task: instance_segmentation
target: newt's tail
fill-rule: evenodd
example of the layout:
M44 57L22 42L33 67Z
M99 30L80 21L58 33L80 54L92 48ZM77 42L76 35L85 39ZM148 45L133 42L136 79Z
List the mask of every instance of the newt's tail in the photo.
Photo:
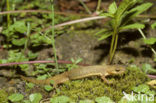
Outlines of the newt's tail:
M46 84L46 80L38 80L34 78L27 77L20 75L20 76L22 79L23 80L36 84L42 85Z

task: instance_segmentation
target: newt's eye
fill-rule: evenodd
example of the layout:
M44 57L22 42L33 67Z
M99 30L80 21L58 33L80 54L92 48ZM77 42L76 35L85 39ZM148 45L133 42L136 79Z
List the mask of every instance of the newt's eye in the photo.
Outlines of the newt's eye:
M121 70L117 68L115 71L118 72Z

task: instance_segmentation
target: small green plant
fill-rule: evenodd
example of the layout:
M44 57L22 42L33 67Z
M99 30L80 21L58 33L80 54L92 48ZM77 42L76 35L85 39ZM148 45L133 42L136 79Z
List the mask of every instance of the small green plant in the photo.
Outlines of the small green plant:
M28 61L34 59L39 55L35 53L33 53L30 51L29 51L27 56L23 55L25 54L19 51L21 50L10 50L8 53L8 58L6 59L2 59L1 58L0 63L4 63L17 62ZM27 71L29 70L29 65L27 64L22 64L24 65L19 65L19 66L23 72L24 71L26 73L31 74ZM13 66L16 67L18 66Z
M141 68L144 73L149 74L155 74L156 73L156 69L155 69L149 64L146 63L142 65L142 68Z
M53 48L55 61L56 63L55 62L56 69L60 69L58 67L57 57L55 45L55 33L54 29L55 23L54 10L54 0L50 0L51 4L52 20L52 26L51 31L52 29L52 35L51 39Z
M151 50L154 54L154 60L156 63L156 51L155 51L153 47L152 49L152 44L153 46L156 42L156 37L154 37L146 38L146 37L143 32L139 29L139 31L141 34L143 38L145 44L147 44L150 48ZM151 27L152 29L156 29L156 22L152 24Z
M44 88L45 90L49 92L50 91L55 88L53 88L53 87L49 85L45 85Z
M15 103L20 101L23 100L24 96L23 95L18 93L15 93L11 95L7 98L12 102Z
M11 103L39 103L41 101L42 97L43 96L39 93L30 94L29 97L29 99L28 100L24 100L24 96L23 95L18 93L13 93L15 94L11 94L8 98L8 100L12 102ZM9 103L10 103L10 102L9 102Z
M102 13L101 15L109 17L111 20L108 22L109 26L109 27L104 29L97 33L98 34L96 35L101 34L103 35L98 39L101 40L108 38L110 36L112 36L111 45L110 44L109 59L109 63L111 63L116 50L118 41L118 37L119 33L129 29L143 29L145 27L144 24L139 23L135 22L133 22L133 18L134 18L140 14L145 11L152 6L152 3L145 3L141 4L139 3L143 0L123 0L119 6L118 8L115 2L114 2L110 5L107 13Z
M35 94L31 94L29 97L30 102L31 100L31 103L39 103L42 98L42 95L39 93L33 93Z
M71 60L73 64L68 64L65 66L69 69L68 70L74 69L72 68L77 68L79 66L77 64L81 62L82 62L82 58L79 58L76 60L75 61L72 57Z

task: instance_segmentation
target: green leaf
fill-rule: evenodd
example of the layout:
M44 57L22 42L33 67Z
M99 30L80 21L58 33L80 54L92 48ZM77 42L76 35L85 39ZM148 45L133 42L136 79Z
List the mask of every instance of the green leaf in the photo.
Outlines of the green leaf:
M52 98L50 100L51 103L67 103L71 101L69 97L65 96L60 96Z
M137 0L123 0L119 6L116 13L116 16L121 17L122 14L123 16L123 13L129 9L131 7L137 3Z
M94 100L98 103L115 103L108 97L104 96L102 97L98 97Z
M131 29L142 29L146 26L144 24L136 23L132 24L131 24L124 26L123 26L119 28L120 30Z
M116 12L117 8L117 6L115 2L114 2L111 4L110 5L108 9L108 11L110 14L114 14Z
M21 101L24 97L23 95L18 93L15 93L8 97L8 99L12 102L17 102Z
M139 85L138 87L131 88L134 89L132 90L138 93L140 92L141 93L145 93L149 91L150 91L150 89L148 85L144 84L141 84L143 85Z
M95 35L100 35L100 34L110 31L107 29L103 28L103 29L96 33Z
M117 24L114 25L117 27L119 27L122 21L124 15L125 18L125 12L126 14L128 9L129 9L137 3L137 0L123 0L119 6L116 12L115 16L115 20Z
M15 31L22 33L25 33L27 31L27 27L25 23L25 21L18 21L13 24Z
M45 75L41 75L37 77L37 80L45 80L48 76L46 73Z
M28 55L29 59L33 59L37 58L38 54L39 53L34 53L30 51L29 50Z
M97 40L102 40L107 38L111 36L113 33L114 32L107 32L109 33L105 33Z
M14 45L19 46L21 46L25 44L26 40L26 38L22 38L20 39L14 39L11 41Z
M0 59L0 64L7 63L9 61L6 59Z
M49 92L50 91L54 88L53 87L49 85L45 85L44 88L45 90Z
M144 39L144 43L150 45L152 45L156 43L156 36L155 38L153 37L152 37L148 39Z
M156 73L156 69L152 68L153 67L149 64L146 63L142 65L142 69L144 73L148 73L152 74Z
M152 29L156 29L156 22L154 22L151 26Z
M55 83L54 80L51 80L50 83L51 84L53 85Z
M127 13L124 19L125 21L124 20L124 25L130 21L135 17L137 16L148 9L152 6L152 3L146 3L142 4L129 10L128 12L127 10ZM137 2L139 2L138 0Z
M82 58L78 58L77 61L76 59L74 63L77 64L83 61L83 59Z
M113 18L115 16L113 14L107 13L104 13L100 14L100 16L104 16Z
M35 84L31 83L26 83L26 84L29 88L33 88Z
M151 3L146 3L142 4L134 8L129 11L129 14L132 13L131 18L134 17L135 17L148 9L154 4Z
M96 33L95 35L101 35L99 39L97 40L102 40L107 38L113 34L113 32L111 32L107 29L102 29L102 30Z
M32 94L29 96L29 100L33 103L39 103L42 98L42 95L39 93L34 93L36 94Z

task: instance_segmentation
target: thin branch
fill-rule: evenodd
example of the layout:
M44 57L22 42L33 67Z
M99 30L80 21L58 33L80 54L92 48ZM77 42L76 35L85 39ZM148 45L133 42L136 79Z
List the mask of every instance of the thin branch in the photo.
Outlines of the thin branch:
M66 22L59 24L55 25L54 28L56 28L69 25L78 23L85 22L93 20L102 19L107 18L104 16L92 16L94 17L90 17L76 20ZM52 26L50 26L46 28L44 28L39 32L43 32L48 30L52 28ZM38 33L38 31L31 34L32 35Z
M47 60L48 61L44 60L39 60L37 61L28 61L20 62L16 62L8 63L0 64L0 67L7 66L18 65L25 64L29 64L42 63L55 63L55 61ZM73 64L73 62L69 61L58 60L58 63L61 64ZM78 63L77 65L88 66L89 64Z
M148 77L152 79L156 79L156 75L147 75Z

